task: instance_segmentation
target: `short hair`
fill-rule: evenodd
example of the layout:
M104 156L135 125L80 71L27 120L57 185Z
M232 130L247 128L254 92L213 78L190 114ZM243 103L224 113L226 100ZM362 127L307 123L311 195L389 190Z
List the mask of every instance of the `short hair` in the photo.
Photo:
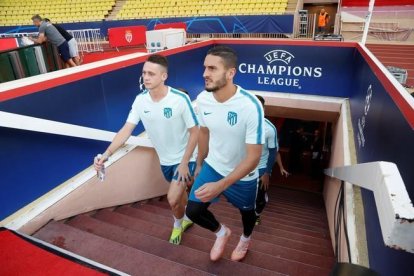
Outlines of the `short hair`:
M43 21L48 22L50 22L50 19L46 18L43 18Z
M265 104L265 99L261 96L259 95L255 95L261 103L262 105L263 108Z
M168 71L168 61L166 57L158 54L153 54L148 57L147 62L149 62L157 64L165 68L166 71Z
M238 59L236 52L231 48L227 46L219 45L210 49L207 53L207 55L212 55L217 56L222 58L224 65L228 68L235 68L237 67Z
M36 15L33 15L31 19L32 21L35 20L42 21L42 17L38 14L34 14Z

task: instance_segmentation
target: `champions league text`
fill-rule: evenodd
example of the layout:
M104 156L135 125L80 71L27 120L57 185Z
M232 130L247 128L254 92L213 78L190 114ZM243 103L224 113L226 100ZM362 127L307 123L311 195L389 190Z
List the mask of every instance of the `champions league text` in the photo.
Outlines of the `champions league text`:
M318 78L322 77L322 67L306 67L283 65L261 65L245 63L241 63L238 68L239 72L243 74L253 74L257 75L257 83L262 85L283 86L291 86L300 88L300 78L303 77Z

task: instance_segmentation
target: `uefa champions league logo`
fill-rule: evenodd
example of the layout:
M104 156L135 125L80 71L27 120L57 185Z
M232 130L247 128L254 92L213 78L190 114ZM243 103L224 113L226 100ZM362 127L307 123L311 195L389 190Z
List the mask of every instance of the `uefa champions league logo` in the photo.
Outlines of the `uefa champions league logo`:
M302 83L305 79L314 78L320 78L323 76L322 67L316 66L304 66L300 64L295 64L296 59L295 55L288 51L279 49L274 50L263 53L263 57L266 63L260 65L260 60L258 59L257 63L253 63L241 62L238 67L238 71L243 74L255 75L258 85L273 86L269 89L278 89L278 87L292 87L298 89L302 89Z
M283 50L274 50L265 54L264 57L268 62L270 64L276 61L280 61L286 64L288 64L295 58L294 55L287 51Z

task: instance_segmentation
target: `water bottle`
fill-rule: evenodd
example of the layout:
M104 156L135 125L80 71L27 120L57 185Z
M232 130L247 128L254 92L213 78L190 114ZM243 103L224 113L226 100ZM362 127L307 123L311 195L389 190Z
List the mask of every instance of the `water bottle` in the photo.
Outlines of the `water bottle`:
M97 178L102 182L104 181L105 177L105 167L103 163L102 165L102 169L98 171L97 172ZM101 154L99 154L95 157L99 160L98 161L102 158L103 158L103 155Z

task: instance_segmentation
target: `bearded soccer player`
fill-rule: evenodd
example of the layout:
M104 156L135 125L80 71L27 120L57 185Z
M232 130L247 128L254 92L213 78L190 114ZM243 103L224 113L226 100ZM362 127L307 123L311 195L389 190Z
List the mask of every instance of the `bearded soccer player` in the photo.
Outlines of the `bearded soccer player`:
M258 173L257 166L259 162L264 141L264 116L261 104L254 95L233 83L236 72L237 62L237 56L234 50L225 46L216 46L208 51L204 64L205 91L201 92L197 99L198 116L200 123L196 178L191 190L186 212L188 217L197 224L215 233L216 240L210 252L210 260L215 261L220 260L232 231L227 226L220 224L208 208L211 203L217 201L219 195L223 195L234 206L240 210L243 224L243 233L237 246L232 253L231 259L235 261L241 261L246 255L255 223L255 204L258 182Z
M268 197L267 192L269 188L270 175L271 175L275 160L279 167L281 175L287 177L290 175L284 168L279 152L279 146L277 136L277 129L269 120L265 118L265 143L263 146L260 160L258 168L259 170L259 187L257 195L256 204L256 225L261 224L261 215L268 201ZM262 104L263 109L265 109L265 102L264 98L257 94L256 96Z
M169 241L174 244L180 244L183 232L193 224L185 215L185 207L187 203L187 197L186 188L194 174L195 166L193 152L197 144L198 130L198 121L188 96L184 93L166 85L165 82L168 76L168 63L166 58L160 55L151 55L143 66L142 76L146 90L137 96L133 104L126 123L117 134L100 160L95 159L95 169L98 171L102 169L103 163L114 152L128 140L137 124L141 121L151 140L159 157L162 171L166 180L171 182L167 197L174 216L174 224L171 236Z

